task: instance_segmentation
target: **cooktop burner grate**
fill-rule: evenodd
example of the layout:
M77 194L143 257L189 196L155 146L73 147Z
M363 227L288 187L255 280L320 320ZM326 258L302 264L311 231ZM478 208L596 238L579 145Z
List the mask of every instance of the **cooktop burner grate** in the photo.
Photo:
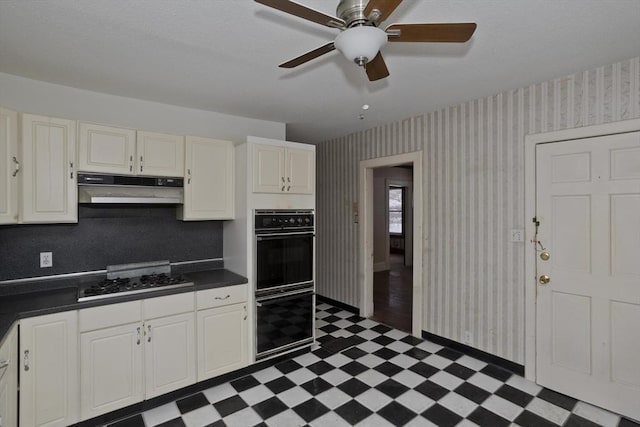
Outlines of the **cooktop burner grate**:
M172 275L168 272L156 272L150 271L148 264L144 264L144 270L139 267L128 270L119 270L125 277L113 277L113 274L109 274L106 279L78 290L78 301L83 301L120 296L136 293L156 290L159 288L168 289L191 286L194 284L181 275ZM131 276L131 272L136 272L142 275L136 276ZM120 266L115 266L116 270ZM164 266L163 270L168 270Z

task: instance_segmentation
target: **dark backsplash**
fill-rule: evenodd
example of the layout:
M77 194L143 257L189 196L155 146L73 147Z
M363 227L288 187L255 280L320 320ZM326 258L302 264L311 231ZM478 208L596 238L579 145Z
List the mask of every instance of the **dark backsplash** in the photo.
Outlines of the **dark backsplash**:
M176 208L171 206L79 205L79 220L77 224L8 225L0 227L0 281L20 278L105 269L108 265L161 260L186 261L223 257L223 229L221 221L204 221L184 222L176 219ZM39 252L53 252L53 268L39 268Z

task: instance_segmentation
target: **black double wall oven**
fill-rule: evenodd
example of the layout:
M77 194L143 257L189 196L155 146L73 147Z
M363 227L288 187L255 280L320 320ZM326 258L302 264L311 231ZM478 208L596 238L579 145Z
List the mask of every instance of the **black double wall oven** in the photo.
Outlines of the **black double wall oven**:
M310 210L256 210L254 217L256 260L256 359L258 360L309 344L313 342L314 304L314 212Z

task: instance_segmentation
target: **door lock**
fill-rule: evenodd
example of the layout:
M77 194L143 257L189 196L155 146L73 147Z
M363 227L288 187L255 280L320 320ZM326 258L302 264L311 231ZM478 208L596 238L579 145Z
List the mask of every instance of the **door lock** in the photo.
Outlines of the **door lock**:
M540 253L540 259L544 261L546 261L550 259L550 253L546 251L544 251Z
M539 283L544 285L549 283L550 281L550 277L547 275L541 275L539 278Z

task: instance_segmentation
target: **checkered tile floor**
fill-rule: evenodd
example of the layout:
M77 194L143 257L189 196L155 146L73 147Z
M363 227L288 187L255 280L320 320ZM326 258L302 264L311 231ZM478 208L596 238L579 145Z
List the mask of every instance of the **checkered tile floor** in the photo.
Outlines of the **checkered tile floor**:
M318 341L328 346L340 336L358 344L337 353L321 348L249 375L115 423L110 427L195 426L332 426L489 426L494 427L514 425L543 427L548 426L640 426L609 412L546 389L502 369L425 340L418 339L399 331L326 304L319 304L317 308Z

